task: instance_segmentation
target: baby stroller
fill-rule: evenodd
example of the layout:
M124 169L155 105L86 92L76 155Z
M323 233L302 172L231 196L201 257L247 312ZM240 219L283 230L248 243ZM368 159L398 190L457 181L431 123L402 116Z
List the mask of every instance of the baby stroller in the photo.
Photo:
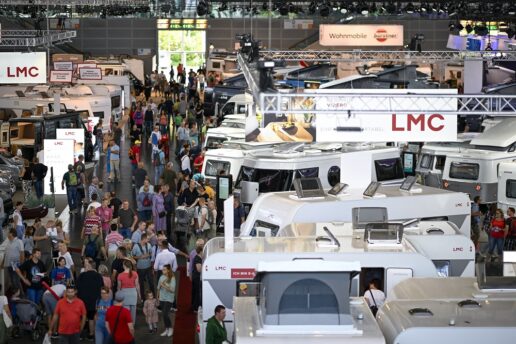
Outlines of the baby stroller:
M27 331L31 333L31 337L33 341L37 341L45 335L46 330L43 319L43 313L38 305L29 300L23 299L13 300L13 307L15 310L13 320L13 326L12 333L14 337L19 337L22 333Z

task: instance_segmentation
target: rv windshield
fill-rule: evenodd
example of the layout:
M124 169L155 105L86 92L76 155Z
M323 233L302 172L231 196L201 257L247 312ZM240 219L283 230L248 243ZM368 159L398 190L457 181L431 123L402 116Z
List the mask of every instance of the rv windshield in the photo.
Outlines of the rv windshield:
M206 149L215 149L219 148L219 145L226 141L227 141L227 137L216 137L212 136L207 138L206 147Z
M449 174L450 178L458 179L473 180L477 180L479 176L479 164L473 163L451 162Z
M287 191L289 190L292 183L293 171L291 170L274 170L258 169L242 166L237 181L236 187L240 188L240 181L259 182L259 192L262 193L268 192Z
M512 198L512 199L516 198L516 180L514 179L508 179L506 182L506 197L508 198Z
M433 156L428 154L424 154L422 157L420 165L420 167L426 169L430 169L432 164L433 158Z
M111 104L112 110L120 107L121 101L121 96L114 96L112 97L111 98Z
M403 179L404 177L403 165L401 159L402 158L390 158L392 159L375 160L375 168L377 177L377 181L381 182L382 181L394 180L399 179Z
M217 176L220 171L223 170L229 173L231 165L230 162L225 161L207 160L206 162L205 175L208 176L213 176L213 177Z

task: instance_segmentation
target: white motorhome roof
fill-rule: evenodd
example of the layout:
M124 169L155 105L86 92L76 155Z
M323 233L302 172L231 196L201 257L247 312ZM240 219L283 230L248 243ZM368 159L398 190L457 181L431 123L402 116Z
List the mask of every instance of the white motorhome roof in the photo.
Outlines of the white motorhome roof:
M231 97L228 101L228 103L231 102L250 103L252 103L254 102L253 97L251 94L245 93L243 94L238 94Z
M224 148L221 148L217 149L211 149L205 152L205 160L220 158L241 158L245 155L243 151L239 149Z
M447 152L446 155L447 159L447 163L452 160L459 161L480 160L510 159L514 155L516 158L516 153L509 153L505 151L493 151L489 150L465 148L460 150Z
M333 86L356 80L362 79L373 78L377 78L377 75L372 74L366 75L362 75L358 74L356 75L351 75L351 76L339 79L325 83L320 86L319 89L331 88Z
M516 118L506 117L502 121L493 127L471 140L471 145L488 146L503 147L507 147L516 141Z

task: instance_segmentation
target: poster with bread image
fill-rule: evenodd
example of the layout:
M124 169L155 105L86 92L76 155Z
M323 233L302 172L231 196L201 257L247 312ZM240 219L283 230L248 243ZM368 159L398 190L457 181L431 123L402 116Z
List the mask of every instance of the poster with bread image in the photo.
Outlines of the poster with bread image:
M259 127L258 123L250 126L249 123L246 123L246 141L265 142L315 142L316 138L315 133L315 127L313 124L313 117L310 115L300 114L302 115L279 115L264 115L264 127Z

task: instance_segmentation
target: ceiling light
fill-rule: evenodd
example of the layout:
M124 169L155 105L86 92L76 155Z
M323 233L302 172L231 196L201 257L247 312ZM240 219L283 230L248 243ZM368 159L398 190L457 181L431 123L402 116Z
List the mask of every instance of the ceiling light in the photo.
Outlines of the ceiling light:
M197 15L200 16L204 16L207 14L208 14L209 7L207 3L203 0L202 0L198 3L197 8Z
M330 13L330 7L326 4L328 3L322 3L319 8L319 12L321 17L328 17Z

